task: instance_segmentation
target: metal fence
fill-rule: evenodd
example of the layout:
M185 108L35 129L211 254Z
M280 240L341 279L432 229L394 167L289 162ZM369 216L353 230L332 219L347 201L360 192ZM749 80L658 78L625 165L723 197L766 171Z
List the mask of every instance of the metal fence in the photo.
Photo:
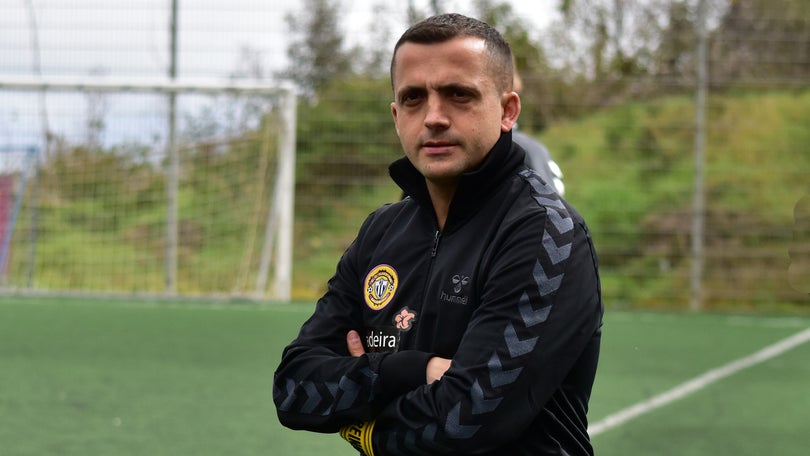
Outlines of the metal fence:
M152 293L156 294L270 296L262 279L281 267L268 264L266 256L288 247L293 270L286 297L311 300L323 291L339 257L370 210L400 195L387 176L387 164L401 154L388 109L389 97L386 80L351 82L297 103L295 190L272 192L278 180L280 125L291 125L272 90L235 92L223 82L221 91L204 93L178 82L204 76L263 86L273 85L263 64L285 65L282 10L265 2L240 1L226 9L211 5L185 7L180 17L192 18L214 9L218 22L182 22L176 59L177 138L169 142L167 90L125 90L144 78L165 75L170 59L167 4L144 0L126 7L95 4L76 9L64 4L35 7L39 52L31 51L32 22L25 6L7 5L6 26L0 53L17 52L0 72L7 81L25 79L29 89L0 87L0 167L14 179L8 213L21 202L8 243L2 287L9 291ZM769 34L707 36L705 80L693 73L592 80L602 96L575 98L525 93L525 130L545 142L563 171L567 198L591 224L601 263L606 303L613 306L779 308L807 303L804 270L788 274L803 238L793 210L810 190L810 95L804 71L810 64L807 31L789 17L776 15L783 29L795 29L787 38ZM295 220L288 238L271 243L265 232L273 230L273 194L295 198ZM550 116L545 130L533 129L532 112L580 111L578 116ZM25 152L33 147L41 154L21 193ZM126 23L136 33L123 42L97 38ZM571 82L524 75L527 88L562 86ZM172 197L170 142L177 145L178 192ZM62 30L52 19L68 10L74 15L69 30ZM77 77L87 83L50 87L43 81ZM618 86L643 95L616 99ZM109 78L117 79L114 91L100 89ZM170 218L172 198L177 206L175 229ZM785 53L782 38L796 45ZM727 57L734 52L736 67L730 68ZM169 233L178 234L173 253ZM193 45L196 33L210 35ZM105 20L89 18L100 11Z

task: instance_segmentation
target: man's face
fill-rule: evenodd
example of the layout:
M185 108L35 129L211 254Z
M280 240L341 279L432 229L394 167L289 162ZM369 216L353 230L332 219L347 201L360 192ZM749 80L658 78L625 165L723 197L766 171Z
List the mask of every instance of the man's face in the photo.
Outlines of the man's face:
M460 174L478 167L503 132L509 131L516 121L520 111L519 97L513 92L505 92L497 88L489 64L484 41L474 37L459 37L442 43L425 45L407 42L401 45L397 51L393 76L394 100L391 106L397 132L406 155L431 184L442 186L454 186Z

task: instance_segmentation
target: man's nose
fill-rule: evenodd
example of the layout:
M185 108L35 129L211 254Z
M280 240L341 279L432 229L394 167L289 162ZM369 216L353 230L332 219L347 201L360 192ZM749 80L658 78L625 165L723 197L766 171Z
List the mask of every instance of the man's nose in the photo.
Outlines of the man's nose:
M427 110L425 118L425 126L431 129L443 129L448 127L450 123L446 110L446 105L437 97L428 99Z

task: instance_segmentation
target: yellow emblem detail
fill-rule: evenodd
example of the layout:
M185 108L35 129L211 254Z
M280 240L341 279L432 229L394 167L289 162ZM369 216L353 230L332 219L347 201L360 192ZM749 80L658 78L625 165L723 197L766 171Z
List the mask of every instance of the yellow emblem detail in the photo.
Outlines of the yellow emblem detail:
M366 304L373 310L380 310L386 306L393 298L398 286L398 277L394 268L389 265L382 264L373 268L368 274L364 282L365 287L365 291L364 295Z

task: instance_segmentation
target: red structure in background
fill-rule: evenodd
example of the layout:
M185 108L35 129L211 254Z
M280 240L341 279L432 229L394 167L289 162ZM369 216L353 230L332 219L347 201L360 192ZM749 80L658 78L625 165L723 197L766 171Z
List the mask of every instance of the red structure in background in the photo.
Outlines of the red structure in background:
M13 208L13 175L0 175L0 249L4 246L9 246L10 251L10 243L6 236L11 236L10 227ZM0 266L0 276L5 277L7 273L7 269L9 261L9 251L4 256L5 261Z

